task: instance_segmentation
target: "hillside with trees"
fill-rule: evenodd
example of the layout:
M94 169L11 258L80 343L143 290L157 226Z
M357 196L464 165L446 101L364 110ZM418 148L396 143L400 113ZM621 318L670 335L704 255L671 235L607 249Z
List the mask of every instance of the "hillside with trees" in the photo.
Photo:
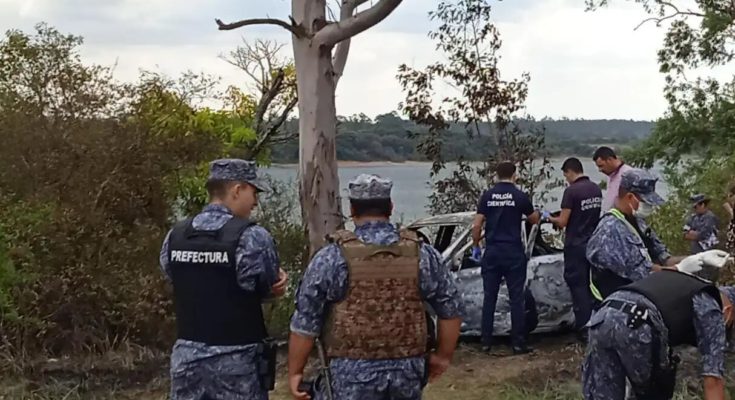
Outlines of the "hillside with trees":
M426 161L425 157L417 150L418 136L425 134L428 128L416 124L393 113L379 115L373 119L363 114L347 117L339 117L337 144L337 158L343 161ZM601 144L610 144L626 147L649 136L654 127L654 122L625 120L540 119L542 120L520 120L514 121L522 131L544 131L546 138L546 145L549 155L570 155L587 156L591 155L595 147ZM470 137L465 126L453 125L449 131L442 133L442 150L445 160L455 160L460 156L467 160L476 161L484 158L491 143L489 130ZM276 145L272 149L271 160L277 163L295 163L298 159L298 139ZM298 127L298 120L294 119L283 129L296 131Z

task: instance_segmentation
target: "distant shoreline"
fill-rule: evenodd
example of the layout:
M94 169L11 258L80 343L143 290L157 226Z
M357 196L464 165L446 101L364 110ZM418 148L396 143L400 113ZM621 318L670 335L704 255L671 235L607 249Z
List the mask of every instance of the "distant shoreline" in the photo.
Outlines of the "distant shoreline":
M406 161L402 162L380 161L338 161L338 167L356 168L377 167L402 166L415 166L430 165L432 162L422 161ZM298 163L273 163L270 168L294 168L298 167Z
M398 166L428 166L432 163L428 161L406 161L402 162L382 161L338 161L338 167L353 168L385 167ZM273 163L269 168L298 168L298 163ZM559 163L565 159L573 156L555 156L548 159L554 163ZM453 161L447 161L448 166L449 165L453 164ZM480 163L483 161L473 161L470 163Z

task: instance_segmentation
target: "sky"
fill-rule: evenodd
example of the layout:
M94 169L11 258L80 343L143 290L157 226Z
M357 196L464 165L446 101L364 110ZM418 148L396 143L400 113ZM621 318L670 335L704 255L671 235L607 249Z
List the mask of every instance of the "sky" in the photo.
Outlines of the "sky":
M538 118L612 118L651 120L660 117L667 107L663 96L664 77L658 71L656 55L665 32L651 23L633 30L646 17L639 5L621 0L595 12L585 12L584 0L506 0L495 2L493 13L503 41L500 65L503 79L513 79L528 71L531 77L526 113ZM225 22L254 17L288 18L291 1L286 0L0 0L0 30L21 29L30 33L35 23L44 21L64 32L84 36L82 55L86 62L115 66L115 78L133 82L141 69L157 71L174 76L188 70L220 76L225 84L247 85L245 75L219 58L246 39L265 38L289 44L290 34L276 26L256 26L223 32L217 30L214 19L219 18ZM403 63L419 68L439 59L427 34L432 25L427 15L437 0L404 0L395 12L379 25L354 38L345 73L337 88L337 111L339 115L366 114L371 117L395 110L403 96L396 79L397 67ZM284 56L292 49L287 44Z

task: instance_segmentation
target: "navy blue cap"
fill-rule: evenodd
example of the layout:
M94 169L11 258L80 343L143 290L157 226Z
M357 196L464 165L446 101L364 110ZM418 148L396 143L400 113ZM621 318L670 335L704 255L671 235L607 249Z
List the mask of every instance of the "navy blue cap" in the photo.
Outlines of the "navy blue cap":
M249 161L241 159L220 159L210 162L210 171L208 181L219 180L245 182L255 187L257 191L267 191L268 186L257 176L257 167L254 161Z
M696 194L690 197L690 201L692 202L692 205L696 205L700 203L705 202L709 200L706 195L702 194Z
M640 169L632 169L625 172L621 178L620 188L632 193L637 194L643 202L653 206L661 206L664 202L662 197L656 193L655 188L657 180L659 180L647 171Z

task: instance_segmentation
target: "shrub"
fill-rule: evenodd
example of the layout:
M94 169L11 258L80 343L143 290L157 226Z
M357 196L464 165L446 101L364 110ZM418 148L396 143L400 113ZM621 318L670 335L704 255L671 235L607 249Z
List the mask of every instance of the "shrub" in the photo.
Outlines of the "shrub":
M277 301L266 306L266 317L270 335L278 337L285 337L288 332L290 318L294 310L294 296L299 283L299 279L308 260L309 245L301 219L297 213L299 209L298 196L295 189L296 185L291 182L281 182L270 180L271 193L263 197L255 217L273 236L277 246L282 268L289 274L289 288L286 295Z

